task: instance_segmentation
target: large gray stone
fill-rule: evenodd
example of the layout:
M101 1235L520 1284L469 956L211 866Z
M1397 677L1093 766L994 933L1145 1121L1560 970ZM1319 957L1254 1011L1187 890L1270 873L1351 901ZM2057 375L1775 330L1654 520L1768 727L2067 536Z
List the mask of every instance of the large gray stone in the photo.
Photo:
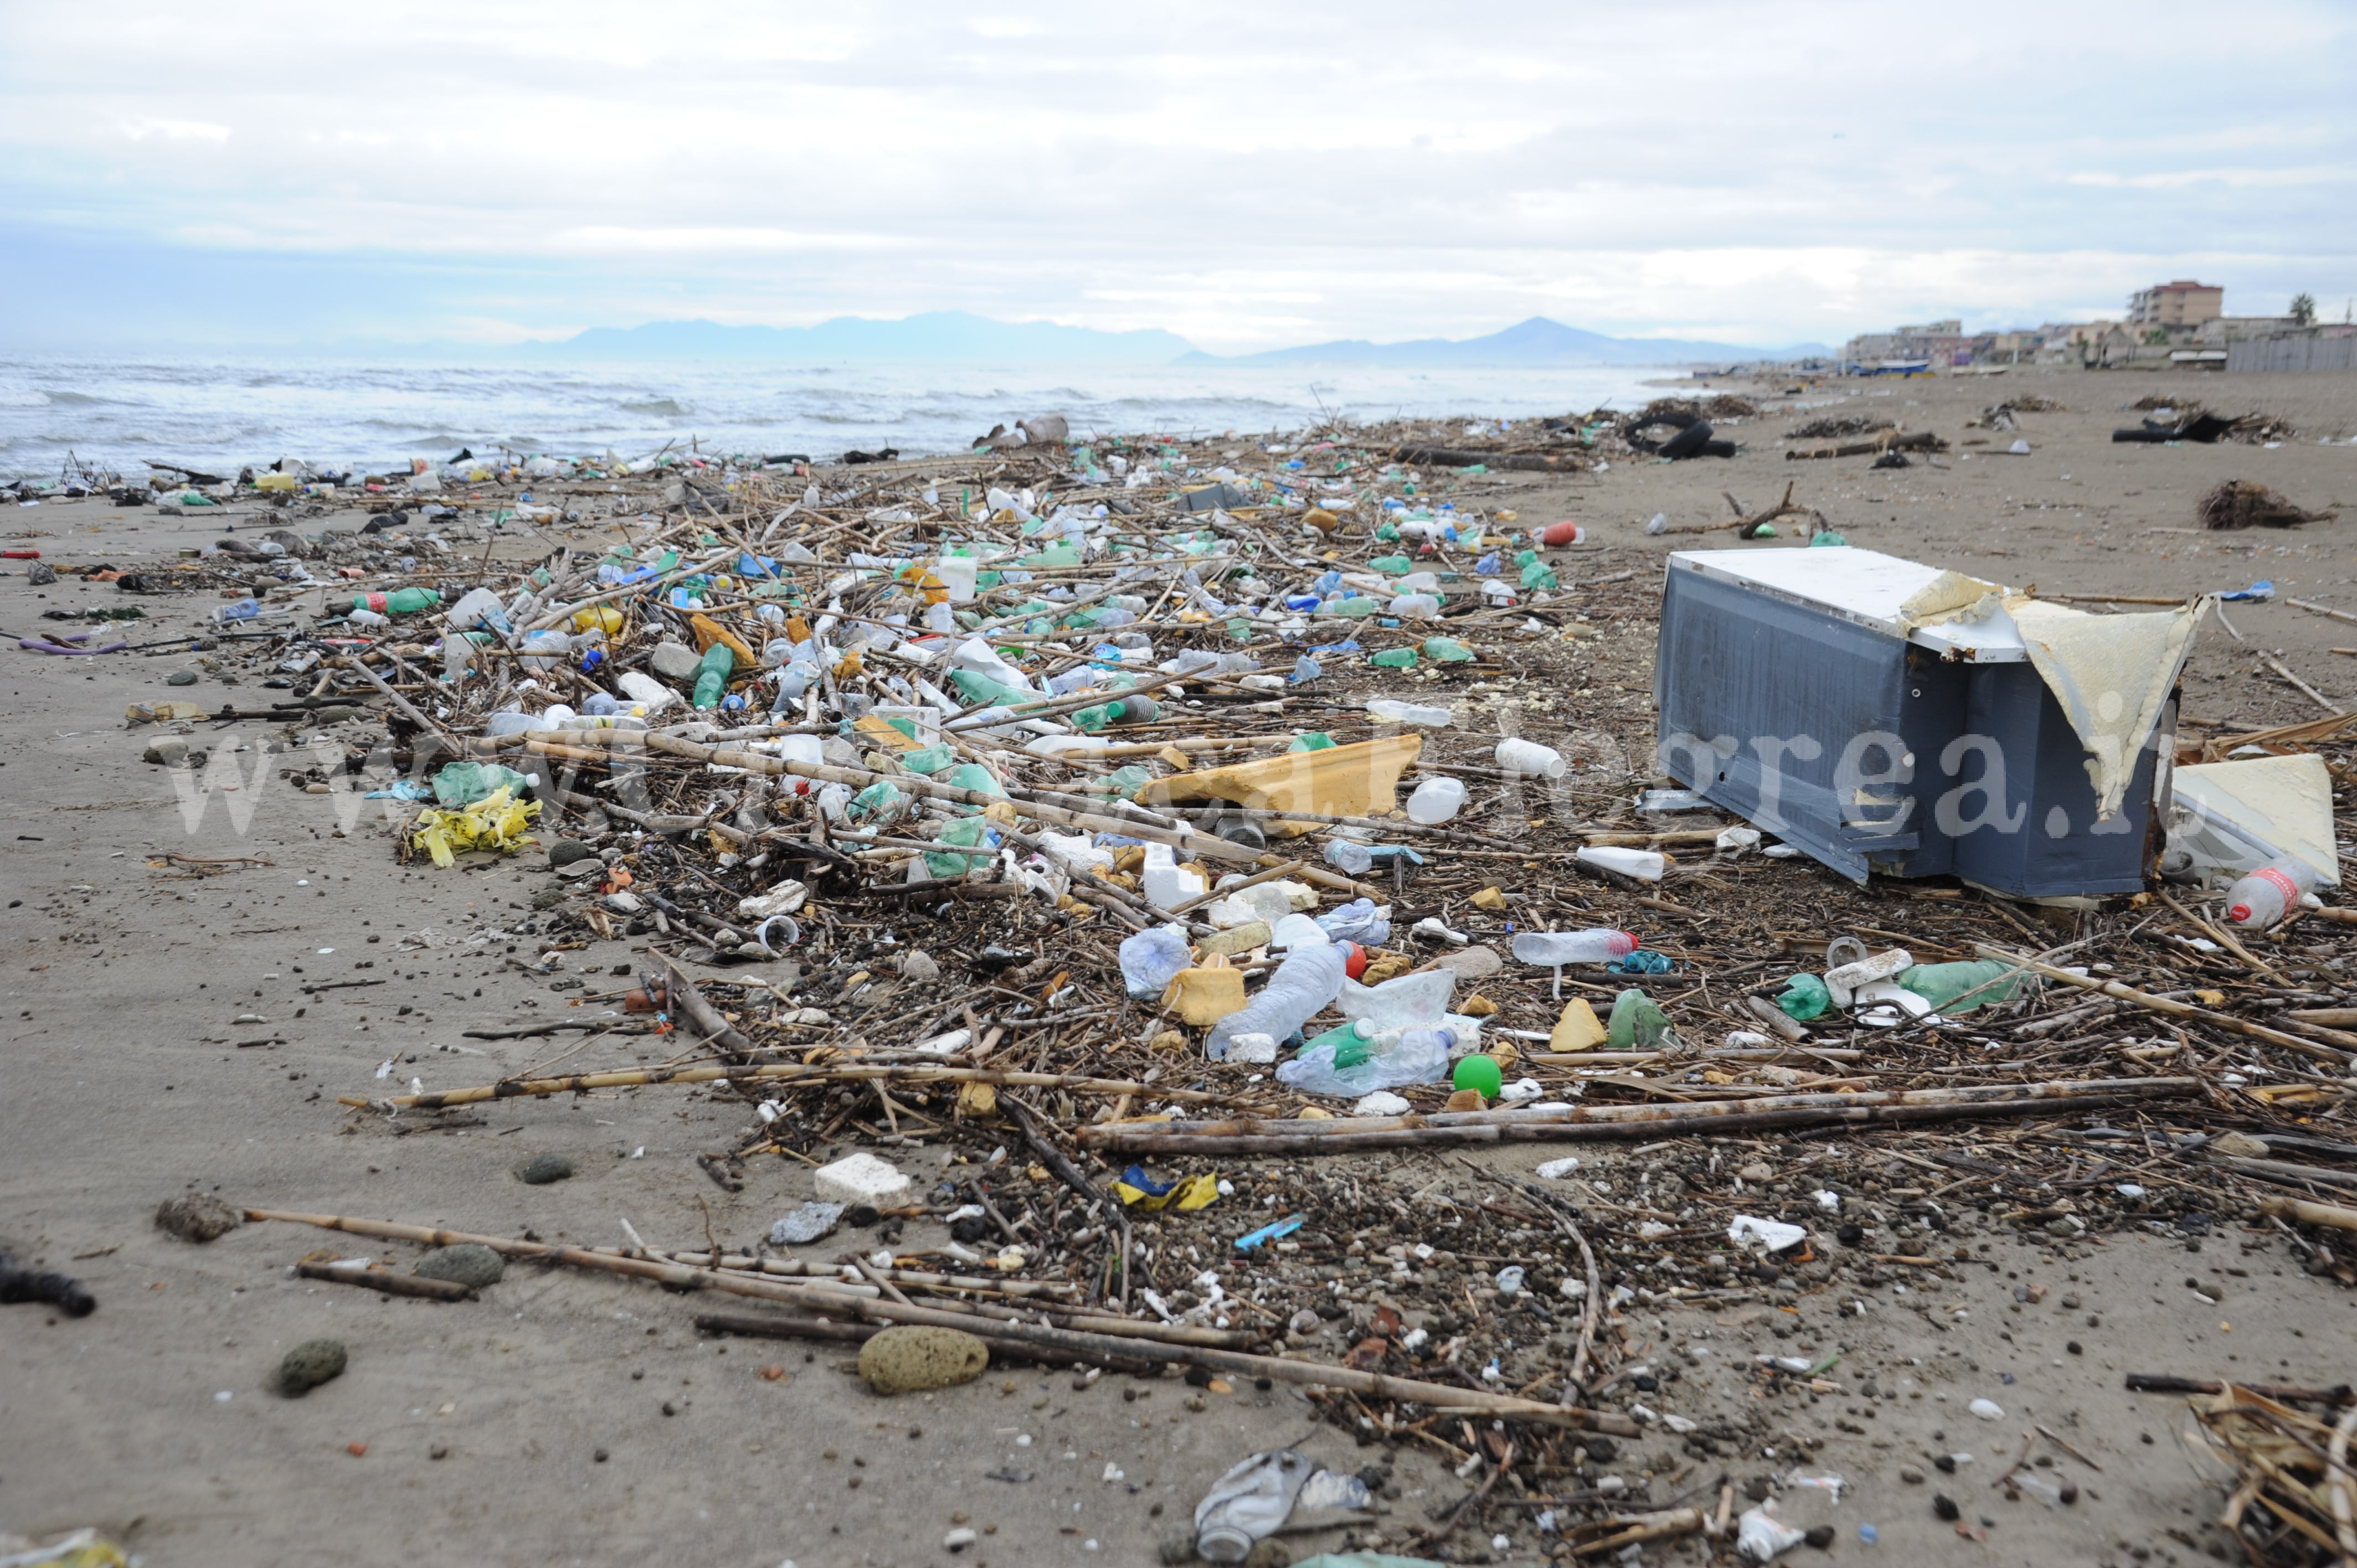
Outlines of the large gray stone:
M693 649L676 642L664 642L656 647L650 657L650 664L658 676L674 682L689 680L696 674L701 656Z

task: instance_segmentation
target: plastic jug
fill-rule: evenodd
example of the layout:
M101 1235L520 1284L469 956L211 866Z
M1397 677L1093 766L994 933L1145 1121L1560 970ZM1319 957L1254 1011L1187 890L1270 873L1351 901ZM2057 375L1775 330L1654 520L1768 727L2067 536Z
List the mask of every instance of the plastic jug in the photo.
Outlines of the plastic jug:
M1405 808L1410 821L1421 825L1435 825L1451 821L1461 809L1467 797L1466 788L1462 781L1452 777L1437 777L1425 779L1411 795Z

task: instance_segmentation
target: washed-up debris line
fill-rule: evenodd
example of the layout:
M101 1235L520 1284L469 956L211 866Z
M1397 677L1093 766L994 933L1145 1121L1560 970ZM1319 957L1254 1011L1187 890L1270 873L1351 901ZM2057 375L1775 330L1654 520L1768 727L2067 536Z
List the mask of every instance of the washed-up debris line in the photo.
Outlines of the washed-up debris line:
M191 768L225 721L261 718L315 743L284 785L380 797L393 854L419 865L511 855L546 879L500 931L404 940L505 941L571 1003L563 1020L471 1035L578 1035L511 1078L358 1086L342 1101L361 1127L398 1131L498 1099L704 1092L742 1104L746 1131L696 1158L729 1191L776 1162L820 1162L820 1197L761 1236L571 1247L327 1215L251 1212L439 1247L477 1247L756 1299L712 1329L865 1340L884 1326L965 1328L1000 1359L1184 1372L1197 1402L1242 1377L1289 1380L1353 1437L1446 1454L1468 1488L1432 1514L1354 1528L1358 1546L1434 1549L1458 1530L1622 1545L1667 1534L1730 1531L1735 1467L1822 1446L1810 1396L1843 1391L1838 1318L1877 1288L1986 1271L1985 1236L2018 1234L2065 1262L2116 1233L2277 1235L2314 1275L2357 1285L2348 1093L2357 1033L2338 908L2297 905L2280 925L2239 929L2199 882L2063 907L2008 902L1944 878L1854 885L1661 782L1650 696L1659 568L1552 515L1519 515L1483 463L1404 464L1403 447L1599 461L1631 455L1624 416L1025 444L845 467L672 452L640 460L467 459L362 483L368 531L303 532L304 511L356 492L343 476L212 481L290 526L238 529L166 585L235 597L209 656L271 693L217 714L153 703L134 720L186 744L159 762ZM1739 1420L1682 1413L1694 1347L1662 1316L1674 1304L1760 1316L1792 1350L1739 1369L1766 1397ZM2313 756L2344 796L2355 719L2249 734L2185 731L2179 760ZM645 961L621 977L568 967L592 939L632 939ZM1536 1177L1490 1168L1466 1144L1546 1143ZM2266 1494L2272 1517L2316 1521L2320 1500Z

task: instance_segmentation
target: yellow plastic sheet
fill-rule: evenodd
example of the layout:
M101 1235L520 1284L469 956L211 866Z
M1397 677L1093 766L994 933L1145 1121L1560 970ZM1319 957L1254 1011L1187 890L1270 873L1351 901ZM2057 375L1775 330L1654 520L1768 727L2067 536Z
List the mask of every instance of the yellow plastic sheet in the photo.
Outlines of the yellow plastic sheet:
M1181 1211L1192 1211L1207 1207L1218 1198L1218 1177L1213 1175L1205 1174L1188 1178L1157 1197L1120 1180L1112 1184L1114 1191L1125 1205L1147 1212L1156 1212L1168 1208Z
M426 808L414 822L411 846L429 853L436 865L447 868L454 865L456 854L484 850L509 854L538 843L526 831L542 808L540 801L515 801L511 789L503 787L484 800L460 809Z

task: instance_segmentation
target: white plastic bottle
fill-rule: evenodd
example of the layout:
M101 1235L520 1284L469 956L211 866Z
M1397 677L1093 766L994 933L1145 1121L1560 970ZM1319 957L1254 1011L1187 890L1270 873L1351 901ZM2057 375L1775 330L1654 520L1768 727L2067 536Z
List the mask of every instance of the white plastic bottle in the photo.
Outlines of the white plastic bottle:
M1453 709L1446 705L1422 704L1387 697L1370 700L1366 704L1367 712L1376 719L1424 727L1448 727L1453 721Z
M1206 1055L1211 1060L1225 1060L1231 1040L1239 1034L1262 1033L1281 1043L1333 1001L1343 982L1354 947L1347 942L1295 949L1244 1008L1216 1022L1206 1039Z
M2227 894L2227 919L2232 925L2244 929L2263 930L2275 927L2319 884L2315 871L2302 861L2283 856L2242 876Z
M1581 863L1642 881L1656 882L1663 880L1668 863L1662 853L1620 846L1604 845L1600 846L1584 846L1576 852L1575 858Z

